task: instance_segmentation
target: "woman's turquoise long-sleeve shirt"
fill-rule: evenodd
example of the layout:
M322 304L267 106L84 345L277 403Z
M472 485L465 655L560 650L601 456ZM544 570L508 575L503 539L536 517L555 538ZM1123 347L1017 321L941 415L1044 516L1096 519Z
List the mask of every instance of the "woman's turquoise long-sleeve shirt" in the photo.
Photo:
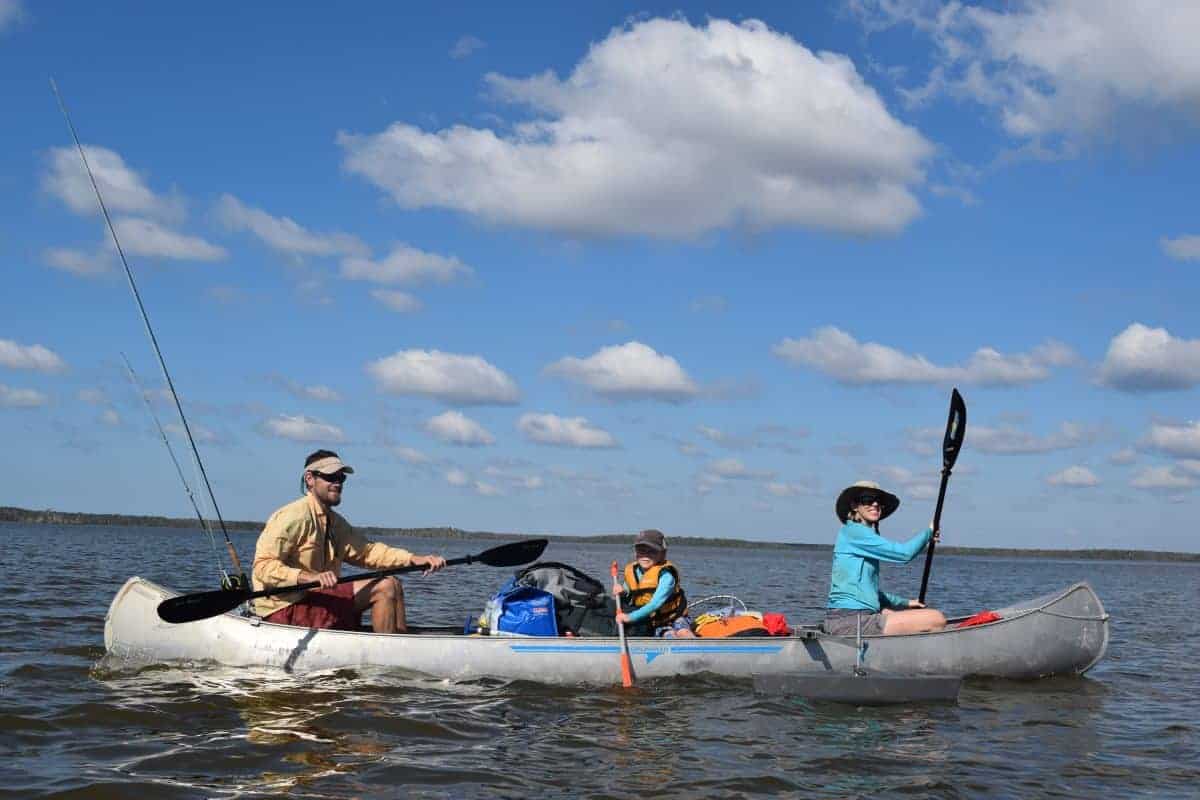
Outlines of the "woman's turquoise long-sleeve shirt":
M880 591L878 587L879 562L908 563L922 551L933 535L930 527L905 542L894 542L879 535L872 527L854 522L848 522L840 529L835 543L828 608L860 610L877 613L883 608L907 608L908 598Z

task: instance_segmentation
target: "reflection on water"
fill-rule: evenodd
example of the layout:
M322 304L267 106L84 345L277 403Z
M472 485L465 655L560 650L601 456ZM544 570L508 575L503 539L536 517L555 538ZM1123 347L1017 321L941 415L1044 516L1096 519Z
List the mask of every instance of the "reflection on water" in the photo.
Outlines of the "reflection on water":
M281 670L235 669L207 663L163 665L109 660L102 650L103 619L110 598L131 571L186 591L212 588L201 538L182 531L63 529L64 546L83 556L68 567L49 561L46 549L33 546L48 530L11 527L4 532L31 574L46 575L45 583L28 587L0 621L0 797L68 796L161 798L234 797L342 798L347 797L892 797L1187 796L1200 779L1196 729L1200 713L1200 675L1192 652L1198 566L943 558L930 588L944 609L964 614L1034 596L1083 578L1092 582L1114 618L1109 656L1088 677L1024 682L967 680L957 706L855 708L756 695L750 682L703 676L600 690L487 680L455 683L375 668L294 675ZM721 550L680 547L675 555L698 595L734 592L755 609L783 611L793 623L816 620L828 582L828 564L806 552ZM415 624L442 624L478 611L508 572L472 566L447 579L405 579ZM622 548L553 543L546 556L600 575ZM918 567L887 572L888 586L912 593L921 579ZM429 545L450 555L481 549L468 542ZM157 558L144 546L147 536L164 537ZM234 534L244 553L254 536Z

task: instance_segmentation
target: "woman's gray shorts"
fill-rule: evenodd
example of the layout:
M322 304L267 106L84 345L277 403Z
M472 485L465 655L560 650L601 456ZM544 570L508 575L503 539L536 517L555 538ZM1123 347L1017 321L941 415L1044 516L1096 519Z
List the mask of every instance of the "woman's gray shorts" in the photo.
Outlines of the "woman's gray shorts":
M874 613L849 609L827 609L824 625L826 631L831 634L841 636L856 636L858 628L858 618L861 617L862 635L879 635L883 633L884 620L882 612Z

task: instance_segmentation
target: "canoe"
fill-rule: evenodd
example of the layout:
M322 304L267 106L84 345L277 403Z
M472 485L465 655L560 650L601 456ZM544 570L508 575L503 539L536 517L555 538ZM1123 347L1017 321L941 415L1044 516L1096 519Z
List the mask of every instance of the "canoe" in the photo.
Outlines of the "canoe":
M105 645L111 656L136 662L215 662L223 665L276 667L293 673L363 666L399 669L457 681L490 678L557 684L612 685L620 676L617 638L557 638L465 636L446 627L423 633L393 634L309 629L275 624L232 612L200 621L173 625L158 619L156 606L175 593L142 578L132 577L117 593L106 616ZM864 636L864 668L899 675L988 676L1017 679L1084 673L1103 657L1109 640L1108 616L1093 589L1083 581L1063 590L997 610L1002 620L938 632L891 636ZM856 663L855 638L829 635L816 626L800 626L790 636L677 640L633 637L628 640L636 679L643 680L702 673L744 678L802 672L851 671Z

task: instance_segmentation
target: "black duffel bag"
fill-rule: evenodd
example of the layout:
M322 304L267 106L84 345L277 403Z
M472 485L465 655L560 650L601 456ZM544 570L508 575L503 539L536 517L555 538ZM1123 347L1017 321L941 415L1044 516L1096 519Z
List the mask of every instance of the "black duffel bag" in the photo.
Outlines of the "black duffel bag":
M578 636L616 636L615 603L610 593L610 588L572 566L557 562L539 562L515 572L515 583L543 590L554 596L556 617L560 636L569 631Z

